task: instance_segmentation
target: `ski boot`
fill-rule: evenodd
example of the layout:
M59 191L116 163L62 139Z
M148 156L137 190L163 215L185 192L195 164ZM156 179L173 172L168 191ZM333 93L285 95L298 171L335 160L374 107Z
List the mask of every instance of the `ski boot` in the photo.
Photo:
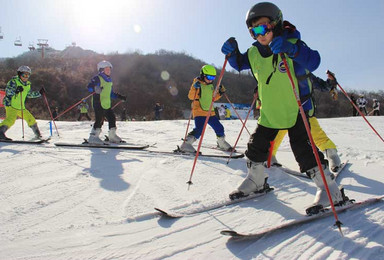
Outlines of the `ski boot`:
M104 144L104 143L99 137L99 136L101 132L101 128L98 128L96 129L92 127L92 128L88 141L88 143L93 144Z
M31 126L32 131L34 132L35 136L32 140L42 140L42 136L39 129L37 125L37 123L35 123L35 124Z
M116 127L109 129L109 133L108 138L109 142L114 143L124 143L126 142L122 140L116 133Z
M229 152L233 151L233 149L231 145L227 142L226 143L225 136L220 136L222 137L217 137L217 147L222 150L224 151L228 151Z
M8 126L4 125L3 124L0 128L0 140L12 141L12 139L7 137L6 135L5 137L5 133L8 129Z
M248 160L247 165L248 170L248 174L246 178L240 185L236 190L229 194L229 198L232 200L239 199L244 197L248 197L251 193L261 193L270 191L272 189L267 182L268 176L265 172L264 169L263 163L256 163Z
M337 172L339 170L341 163L341 161L337 153L337 150L335 149L326 149L325 151L327 158L327 159L329 162L329 166L332 172Z
M187 140L184 140L180 147L180 152L195 153L196 153L196 151L192 145L197 139L192 135L188 135L186 139Z

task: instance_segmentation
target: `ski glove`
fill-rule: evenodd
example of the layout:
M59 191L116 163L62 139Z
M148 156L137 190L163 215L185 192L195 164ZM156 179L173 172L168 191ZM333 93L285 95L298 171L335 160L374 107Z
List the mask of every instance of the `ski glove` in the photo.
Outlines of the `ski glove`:
M225 41L221 49L221 52L226 55L232 56L233 54L235 55L239 52L238 45L238 44L235 38L234 37L230 37L226 42Z
M272 51L274 54L285 53L291 58L294 58L298 53L298 47L297 45L290 42L286 39L286 33L284 33L283 36L279 36L274 38L270 44L270 47Z
M225 85L220 85L219 88L219 94L222 95L226 92L226 90L224 86Z
M194 88L196 89L200 89L201 87L201 85L199 81L196 81L193 85Z
M337 101L338 97L338 93L336 89L334 88L333 87L330 91L331 96L334 101Z
M44 87L42 87L39 91L40 94L42 95L46 93L46 91Z
M117 94L118 98L124 101L128 100L127 99L127 97L123 95Z
M94 91L96 94L100 94L103 88L104 87L96 86L95 85Z
M16 89L15 93L17 94L21 92L23 92L23 90L24 90L22 86L18 86Z

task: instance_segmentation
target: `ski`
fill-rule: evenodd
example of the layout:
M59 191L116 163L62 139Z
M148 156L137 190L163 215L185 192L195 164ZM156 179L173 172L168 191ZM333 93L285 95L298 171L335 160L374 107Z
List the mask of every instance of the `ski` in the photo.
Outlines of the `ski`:
M185 212L180 212L180 213L174 210L166 210L159 208L155 207L154 209L162 216L170 218L179 218L187 216L201 213L216 209L234 204L249 200L260 197L267 194L273 190L272 186L270 189L261 193L256 193L243 198L237 199L235 200L225 199L214 204L203 207Z
M91 148L98 148L113 149L117 149L136 150L141 150L145 149L149 147L149 145L128 145L123 143L121 144L96 144L84 143L80 144L72 143L63 143L57 142L59 143L55 143L55 146L64 147L72 147Z
M307 179L310 179L306 174L290 169L284 166L276 166L276 168L280 169L286 173L287 173L294 176ZM330 171L333 173L336 179L338 176L348 164L349 165L351 164L347 162L349 161L342 162L337 172Z
M21 144L41 144L46 143L50 140L50 136L49 138L33 140L8 140L0 139L0 142L8 143Z
M315 215L310 216L306 216L272 227L270 227L260 231L252 233L240 233L233 230L224 230L219 233L223 235L228 236L234 239L240 239L238 240L247 239L259 239L264 236L271 234L303 224L310 222L330 216L334 215L331 209L326 211ZM367 199L362 201L356 202L343 206L334 208L338 214L339 213L349 210L355 209L375 203L383 200L384 196L378 196L380 197L375 197Z
M199 157L218 158L229 158L236 159L245 157L243 156L245 155L241 153L241 154L238 153L234 154L230 157L230 155L224 154L209 154L201 153L200 152ZM179 155L182 156L193 156L197 155L194 153L184 152L178 151L180 150L168 151L149 150L145 150L145 152L161 154Z

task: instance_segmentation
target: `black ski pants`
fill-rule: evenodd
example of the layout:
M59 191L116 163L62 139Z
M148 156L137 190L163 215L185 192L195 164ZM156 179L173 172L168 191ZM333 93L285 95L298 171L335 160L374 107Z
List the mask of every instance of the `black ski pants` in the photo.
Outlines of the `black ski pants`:
M95 113L95 122L93 127L94 129L101 128L104 122L105 117L108 121L109 125L109 129L117 127L116 126L116 118L114 113L112 109L111 108L107 109L103 109L100 103L95 102L94 101L93 106Z
M288 129L287 128L290 141L291 148L294 154L295 158L299 165L301 172L305 172L314 167L317 166L316 160L305 127L304 123L300 114L299 114L295 125ZM277 134L280 129L274 129L265 127L261 125L258 125L255 131L251 136L247 146L246 156L252 161L257 162L263 162L267 161L270 146L270 142L274 140ZM316 147L317 151L318 151L321 163L325 165L324 155Z

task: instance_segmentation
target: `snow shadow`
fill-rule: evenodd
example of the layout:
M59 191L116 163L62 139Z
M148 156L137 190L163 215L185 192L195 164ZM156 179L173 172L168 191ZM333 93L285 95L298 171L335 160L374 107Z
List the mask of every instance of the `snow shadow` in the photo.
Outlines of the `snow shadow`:
M91 153L90 168L86 170L88 170L93 177L100 179L100 186L104 189L117 192L127 190L130 186L121 176L124 172L123 164L128 162L141 161L136 159L128 159L120 160L115 157L121 152L116 150L91 149Z

